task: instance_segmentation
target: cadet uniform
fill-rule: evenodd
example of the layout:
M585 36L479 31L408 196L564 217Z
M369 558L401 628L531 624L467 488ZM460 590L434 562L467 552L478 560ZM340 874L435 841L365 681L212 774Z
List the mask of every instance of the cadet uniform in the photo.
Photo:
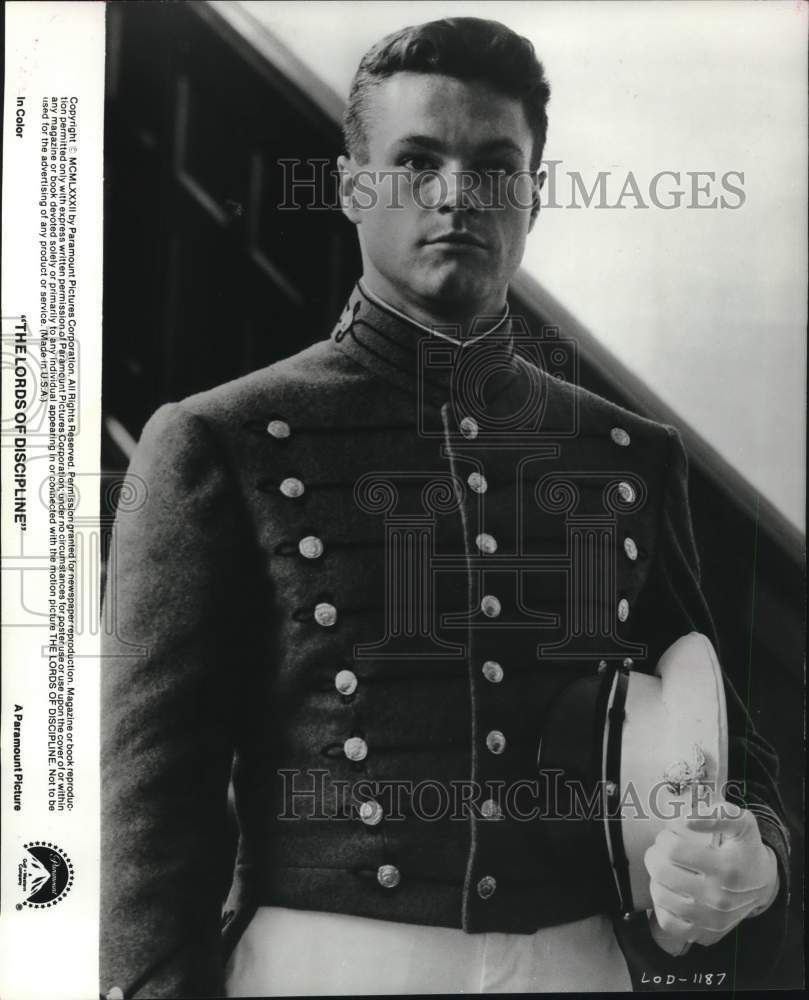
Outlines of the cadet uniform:
M615 890L606 852L583 856L561 822L543 814L543 787L535 787L543 714L564 685L616 658L648 671L672 641L695 628L717 641L703 597L688 505L685 453L676 430L639 417L570 384L576 352L554 332L533 338L516 317L459 347L385 306L357 285L331 338L254 374L159 409L144 428L119 505L105 606L114 635L106 639L102 684L102 995L222 996L226 960L261 907L317 911L474 933L522 935L615 912ZM743 929L771 952L783 930L788 836L780 820L773 752L756 735L729 684L730 777L747 774L747 803L780 861L779 901ZM628 954L672 966L720 951L725 942L674 961L619 919L615 925ZM230 776L239 828L236 863L228 856L227 795Z

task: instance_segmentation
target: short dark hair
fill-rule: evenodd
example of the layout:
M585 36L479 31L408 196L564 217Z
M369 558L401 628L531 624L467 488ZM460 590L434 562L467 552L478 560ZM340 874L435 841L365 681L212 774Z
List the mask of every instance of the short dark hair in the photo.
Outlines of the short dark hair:
M362 163L367 161L368 147L365 119L369 91L383 80L399 72L408 72L441 74L459 79L484 82L505 95L521 99L528 123L535 135L531 168L538 170L545 144L548 123L546 107L550 96L550 87L531 41L515 33L500 22L472 17L442 19L401 29L380 40L363 56L352 83L343 121L344 150Z

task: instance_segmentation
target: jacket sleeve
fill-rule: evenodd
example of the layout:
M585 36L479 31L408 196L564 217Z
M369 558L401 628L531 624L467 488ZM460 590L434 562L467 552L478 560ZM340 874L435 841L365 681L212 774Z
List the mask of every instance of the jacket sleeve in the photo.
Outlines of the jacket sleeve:
M695 944L683 958L674 959L655 945L643 919L617 930L631 967L663 976L663 988L676 988L665 983L667 974L726 973L724 988L732 988L749 979L751 985L766 983L766 971L774 966L785 936L789 893L789 833L782 818L785 812L778 788L778 760L770 744L756 731L748 712L725 672L725 686L729 731L728 798L755 813L763 842L772 848L778 861L779 889L777 898L763 915L747 919L709 949ZM669 456L661 514L661 535L641 618L644 635L637 637L649 642L651 663L678 637L695 629L710 638L722 663L722 649L700 585L700 567L689 507L687 458L678 430L667 426ZM635 988L652 989L647 982Z
M179 404L166 404L148 421L129 468L113 532L103 616L107 624L102 649L101 708L102 851L101 866L101 993L129 997L221 996L223 992L219 935L221 906L229 852L227 801L237 697L243 696L240 674L246 651L246 608L242 605L244 568L236 554L245 551L238 497L207 424Z

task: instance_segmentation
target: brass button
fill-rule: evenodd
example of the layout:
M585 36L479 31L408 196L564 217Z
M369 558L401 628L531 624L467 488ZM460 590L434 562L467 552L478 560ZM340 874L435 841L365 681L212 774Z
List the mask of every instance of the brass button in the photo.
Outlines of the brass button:
M506 739L503 733L497 730L491 730L486 737L486 745L490 752L496 755L502 754L506 746Z
M628 600L625 598L621 598L617 607L617 614L619 621L624 622L628 619L630 609Z
M481 812L483 817L487 819L498 819L502 817L502 810L496 801L492 799L486 799L481 806Z
M485 616L490 618L494 618L500 615L502 608L501 603L498 598L492 595L485 595L481 601L481 609Z
M273 437L277 439L284 439L289 437L291 432L289 424L282 420L274 419L269 422L267 426L267 432Z
M355 736L347 739L344 743L344 753L347 759L356 762L364 760L368 753L368 746L364 739Z
M337 610L333 605L324 602L317 604L314 610L314 618L317 623L324 627L329 627L334 625L337 619Z
M497 541L493 536L487 533L481 533L476 538L476 545L480 551L486 554L491 554L497 551Z
M338 692L343 695L350 695L354 693L358 686L358 680L356 675L352 670L346 669L342 669L335 675L335 686Z
M368 800L361 803L359 810L359 815L362 822L367 825L372 826L376 826L383 819L383 809L379 802L372 800Z
M620 446L625 447L629 445L631 440L630 435L623 428L617 427L613 427L610 432L610 435L614 443Z
M623 544L624 550L626 555L630 560L635 561L638 556L638 549L634 540L630 537L625 537Z
M476 472L472 472L469 476L467 481L471 489L478 494L483 494L488 490L488 485L485 477L483 474Z
M482 671L485 679L491 683L500 683L504 676L503 668L499 662L492 660L488 660L483 664Z
M395 865L388 864L379 866L377 873L377 879L380 885L386 888L394 888L399 884L401 876L398 868Z
M618 491L622 500L627 503L633 503L636 497L636 492L633 486L629 483L625 481L621 481L618 485Z
M474 439L478 436L479 428L477 421L471 417L464 417L460 422L459 426L461 434L466 438L470 440Z
M308 559L314 559L318 558L323 554L324 546L321 540L315 536L307 536L299 541L298 548L301 555Z
M280 487L280 491L285 497L294 498L300 497L304 493L305 489L304 485L300 479L293 477L288 477L281 482Z
M489 898L494 895L497 885L495 878L492 876L487 875L482 877L477 884L477 892L479 897L484 900Z

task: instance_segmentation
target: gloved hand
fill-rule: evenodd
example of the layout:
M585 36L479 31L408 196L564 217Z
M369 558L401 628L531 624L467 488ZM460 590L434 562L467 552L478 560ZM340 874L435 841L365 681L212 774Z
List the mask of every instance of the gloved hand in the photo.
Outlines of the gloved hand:
M683 955L693 943L708 946L717 942L746 917L758 915L769 907L777 895L779 886L776 855L763 843L754 814L724 800L715 802L710 816L680 816L659 833L654 844L645 852L644 861L651 878L650 891L655 908L650 923L652 936L658 945L672 955Z

